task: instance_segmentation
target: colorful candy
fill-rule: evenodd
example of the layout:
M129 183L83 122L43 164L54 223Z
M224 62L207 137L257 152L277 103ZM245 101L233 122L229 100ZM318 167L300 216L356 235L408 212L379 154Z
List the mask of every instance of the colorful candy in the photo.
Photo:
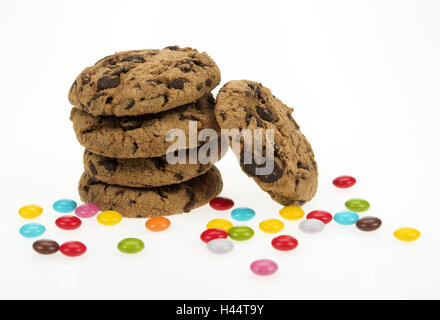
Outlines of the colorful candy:
M304 215L304 211L301 207L295 206L284 206L279 212L280 216L285 219L288 220L296 220L301 219Z
M320 210L314 210L316 211L312 211L305 217L308 219L316 219L320 220L326 224L327 224L332 220L332 216L329 212Z
M379 218L375 217L367 216L369 217L364 217L358 220L357 219L356 226L357 228L363 231L372 231L376 230L381 226L382 222Z
M87 249L87 247L82 243L78 241L70 241L62 244L59 248L60 252L65 255L71 257L76 257L81 255L85 253Z
M333 183L336 187L341 188L347 188L351 187L356 183L356 179L354 177L346 175L345 175L337 177L333 181Z
M135 238L128 238L121 240L118 244L118 249L122 252L128 254L138 253L139 252L143 250L145 246L143 241L139 239Z
M28 205L21 207L19 210L19 215L24 218L27 219L33 219L38 217L42 214L43 210L43 208L37 205Z
M351 199L345 202L345 205L347 209L355 212L362 212L367 211L370 207L370 206L369 202L363 199L355 198L356 199Z
M149 230L154 232L158 232L166 230L169 227L171 223L169 219L165 217L163 217L157 216L159 217L153 217L147 220L145 224L145 227Z
M232 199L225 197L216 197L209 202L209 204L213 209L218 210L227 210L233 207L234 205L234 203Z
M230 221L223 219L213 219L215 220L211 220L207 225L207 229L215 228L225 230L226 232L230 230L228 229L231 229L233 225Z
M72 230L76 229L80 227L82 223L80 219L75 216L63 216L56 219L55 224L60 228L66 230Z
M274 238L271 243L274 248L281 251L289 251L295 249L298 245L298 240L295 238L291 236L287 235L282 235Z
M260 223L259 226L262 231L268 233L276 233L281 231L284 227L284 223L281 221L277 219L268 219L270 220L265 220Z
M354 224L358 221L359 217L357 213L349 211L343 211L336 213L334 216L334 220L338 223L344 225L350 225Z
M317 233L323 230L325 225L326 224L322 221L317 219L305 219L307 220L303 220L299 225L299 229L305 233L308 233L312 234Z
M59 250L59 246L57 242L52 240L42 239L43 240L38 240L33 243L33 249L38 253L45 255L47 255L55 253Z
M260 259L262 260L257 260L253 262L250 266L250 268L254 273L258 275L265 276L270 275L276 272L278 268L278 266L274 261L267 259Z
M24 237L28 238L32 238L41 236L46 230L46 229L43 225L36 223L30 223L23 225L19 230L20 234Z
M96 204L88 203L78 206L75 210L75 213L78 217L83 218L89 218L94 216L98 213L100 209L99 208Z
M206 243L211 241L212 240L221 238L225 238L224 239L228 237L228 233L225 230L216 228L212 228L204 231L200 236L201 240Z
M76 209L77 205L78 204L74 201L69 199L60 199L53 204L53 209L58 212L64 213L68 213L73 211Z
M253 229L247 226L235 226L230 229L228 233L229 237L233 239L234 240L240 241L244 241L248 240L253 237L254 233Z
M228 239L217 238L219 239L210 240L207 244L207 247L210 252L217 254L224 254L231 251L234 247L233 242Z
M404 227L399 229L398 229L394 232L394 236L398 239L402 241L413 241L417 240L420 236L421 234L419 230L412 228L408 227Z
M241 221L246 221L250 220L255 216L255 212L253 209L245 207L239 207L241 208L236 208L231 212L231 216L234 220Z
M108 210L109 211L104 211L100 213L97 217L97 221L102 224L107 226L114 225L118 224L122 219L122 215L116 211Z

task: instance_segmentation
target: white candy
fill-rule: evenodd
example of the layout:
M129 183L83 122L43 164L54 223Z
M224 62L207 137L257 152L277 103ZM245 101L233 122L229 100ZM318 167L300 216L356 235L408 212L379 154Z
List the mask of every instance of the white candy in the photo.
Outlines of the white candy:
M303 221L299 224L299 226L300 230L306 233L317 233L323 230L325 223L320 220L316 219L307 219Z
M208 242L207 245L208 250L209 250L214 253L219 254L223 254L228 252L232 250L234 246L232 241L228 239L218 238L219 239L214 239Z

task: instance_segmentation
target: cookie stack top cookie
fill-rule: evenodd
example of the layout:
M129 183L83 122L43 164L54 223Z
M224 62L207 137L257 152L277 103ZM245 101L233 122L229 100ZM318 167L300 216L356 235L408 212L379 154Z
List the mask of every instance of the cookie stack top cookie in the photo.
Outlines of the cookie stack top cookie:
M76 107L94 116L108 115L121 116L129 116L156 113L172 109L193 102L212 91L220 83L220 71L215 62L205 53L200 53L194 49L187 47L170 46L160 50L139 50L120 52L102 59L90 67L85 68L78 76L72 85L69 92L69 101Z

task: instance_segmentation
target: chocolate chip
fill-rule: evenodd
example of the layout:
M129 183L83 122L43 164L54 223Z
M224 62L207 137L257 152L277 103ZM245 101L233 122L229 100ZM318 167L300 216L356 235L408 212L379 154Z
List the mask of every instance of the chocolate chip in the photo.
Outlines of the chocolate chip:
M116 192L115 191L115 196L118 196L124 194L124 190L120 190Z
M128 104L125 108L126 110L130 110L135 104L135 101L132 99L131 98Z
M99 97L104 96L107 94L103 92L102 93L98 93L93 96L90 100L90 101L87 102L87 106L90 107L92 101L94 101L98 99Z
M194 207L195 203L195 195L190 189L186 188L185 191L187 195L188 195L190 199L184 207L183 210L185 212L189 212Z
M267 175L257 175L256 173L256 169L263 166L263 164L261 165L257 165L253 157L252 159L252 163L248 164L244 164L244 154L242 154L240 158L240 161L243 171L249 175L257 178L261 181L265 183L273 183L277 181L282 177L283 171L277 163L278 162L274 161L274 167L272 173Z
M197 169L197 173L203 173L204 172L204 168L201 166Z
M91 172L93 175L97 175L98 173L97 169L96 168L92 162L89 162L89 168Z
M133 142L133 153L136 153L138 149L138 144L135 142Z
M302 163L303 162L298 161L297 166L299 169L310 170L310 168Z
M158 169L162 169L166 166L166 162L161 158L159 157L155 158L152 158L152 160L157 170Z
M255 86L252 84L247 84L247 85L250 89L255 90Z
M87 182L88 185L94 185L99 184L99 181L97 179L93 178L89 178L89 180Z
M109 98L108 96L105 102L105 104L111 104L113 100L113 98L111 95Z
M259 88L257 87L255 90L256 94L259 100L260 98L261 100L261 92Z
M263 108L258 106L257 105L256 110L261 119L265 120L266 121L271 122L273 119L273 114L270 108L266 106L267 107Z
M156 193L162 198L168 199L169 198L160 191L161 190L156 190Z
M199 92L203 87L203 85L202 84L198 84L196 88Z
M205 85L209 87L210 85L211 87L212 81L211 79L207 79L205 82Z
M88 186L84 186L83 189L85 192L88 192L90 188Z
M252 114L247 111L246 112L245 119L246 125L249 125L251 117L252 117Z
M174 173L174 178L178 180L182 180L183 179L183 175L180 173L176 173L175 175Z
M219 114L219 115L222 119L224 122L226 119L226 113L224 111L220 111Z
M115 171L118 165L118 163L117 159L111 158L105 158L99 162L99 165L104 167L107 171L111 173Z
M184 88L184 84L185 80L181 78L180 78L173 80L169 85L169 87L175 89L179 90L183 90Z
M303 200L297 200L298 204L301 206L307 202Z
M197 60L192 60L193 63L198 66L203 67L206 65L202 62Z
M104 76L97 80L98 91L106 89L113 88L117 87L120 83L120 81L119 77L114 77Z
M86 74L82 74L81 77L81 84L84 85L88 84L90 81L90 75Z
M179 120L182 121L187 120L198 121L198 119L192 116L188 115L180 114L179 116Z
M120 124L121 122L121 126L122 130L127 131L136 129L142 126L143 122L143 120L139 118L135 118L131 117L130 118L126 117L128 118L122 118Z
M118 69L114 71L111 75L114 76L118 76L118 77L122 74L128 73L127 72L131 69L127 66L125 66L123 67Z
M168 46L163 49L168 49L172 51L176 51L180 49L179 46L175 46L177 45L173 46Z
M136 204L136 200L129 200L129 205L131 206L135 204Z
M124 62L129 62L144 63L145 61L144 57L140 55L131 55L126 57L125 57L121 60Z

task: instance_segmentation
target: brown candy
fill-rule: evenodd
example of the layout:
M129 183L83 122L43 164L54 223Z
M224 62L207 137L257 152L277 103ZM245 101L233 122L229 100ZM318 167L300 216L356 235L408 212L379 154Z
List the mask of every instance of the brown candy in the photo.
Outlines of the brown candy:
M43 240L39 240L34 242L33 245L33 249L38 253L46 255L55 253L58 251L59 247L58 243L52 240L48 240L44 239Z
M381 226L382 222L379 218L375 217L367 216L369 217L364 217L358 220L356 223L357 228L363 231L372 231L376 230Z

